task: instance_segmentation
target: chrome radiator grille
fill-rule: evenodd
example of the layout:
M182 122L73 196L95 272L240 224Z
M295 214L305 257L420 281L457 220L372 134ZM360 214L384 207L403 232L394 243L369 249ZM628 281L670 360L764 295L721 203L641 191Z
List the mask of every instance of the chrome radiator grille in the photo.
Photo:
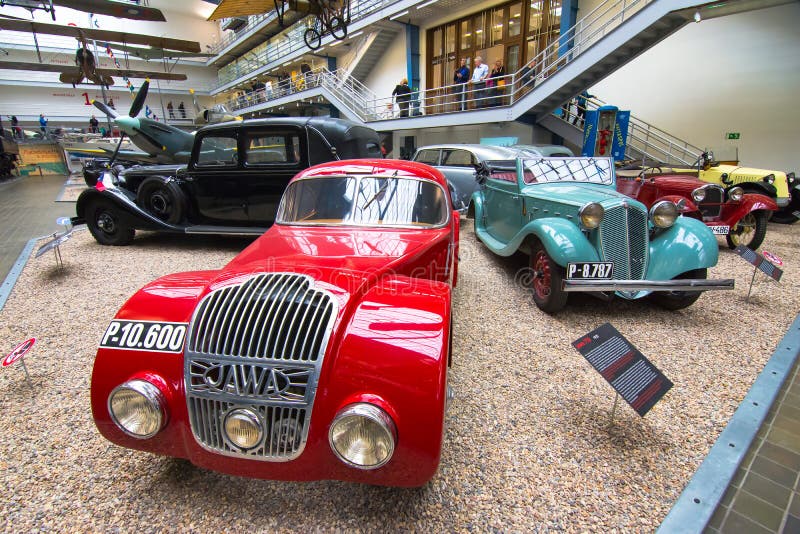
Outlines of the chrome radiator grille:
M308 432L311 412L321 365L336 315L337 305L331 294L315 287L311 277L289 273L265 273L253 276L240 284L213 291L202 299L190 324L184 368L188 408L193 435L204 448L225 455L272 461L286 461L295 458L302 452ZM230 410L247 408L259 417L264 436L259 444L248 450L241 449L227 439L223 427L225 417Z
M646 212L634 206L625 205L606 209L600 227L600 241L603 260L614 262L614 279L625 280L639 280L644 279L647 271L647 264L649 244L649 236Z
M698 207L701 213L704 218L715 218L720 216L722 209L722 205L724 201L724 191L722 187L714 185L708 185L704 187L705 193L705 197Z

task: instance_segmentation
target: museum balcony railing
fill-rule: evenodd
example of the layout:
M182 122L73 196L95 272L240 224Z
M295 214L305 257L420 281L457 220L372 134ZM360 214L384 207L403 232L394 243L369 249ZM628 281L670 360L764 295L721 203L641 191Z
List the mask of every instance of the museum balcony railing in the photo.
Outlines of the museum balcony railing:
M411 95L407 116L418 116L486 109L490 107L507 107L512 106L531 91L578 57L585 51L648 5L659 0L606 0L581 19L562 37L545 48L534 58L514 73L479 84L452 85L416 91ZM365 122L386 120L405 113L391 96L378 97L369 88L337 82L348 78L340 72L333 73L321 68L321 85L340 96L343 102L355 106L349 111ZM301 24L289 31L290 38L265 49L263 57L257 57L251 67L260 64L264 66L277 61L270 58L286 58L291 52L306 47L302 38L305 26ZM371 0L359 3L353 8L353 19L379 8L389 0ZM220 83L229 83L255 70L249 67L225 78L220 78ZM278 70L278 65L267 72Z

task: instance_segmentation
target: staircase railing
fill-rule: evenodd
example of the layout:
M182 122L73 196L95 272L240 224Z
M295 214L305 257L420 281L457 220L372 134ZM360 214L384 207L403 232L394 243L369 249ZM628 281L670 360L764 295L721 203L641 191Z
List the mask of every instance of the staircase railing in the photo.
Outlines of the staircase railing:
M702 153L702 149L659 128L632 115L629 122L626 152L626 157L633 160L643 160L652 164L658 163L672 165L689 167L695 164ZM586 110L595 110L601 106L608 105L604 101L596 97L591 97L586 100L585 108L581 107L576 99L566 104L554 115L562 120L576 127L584 128L583 118Z

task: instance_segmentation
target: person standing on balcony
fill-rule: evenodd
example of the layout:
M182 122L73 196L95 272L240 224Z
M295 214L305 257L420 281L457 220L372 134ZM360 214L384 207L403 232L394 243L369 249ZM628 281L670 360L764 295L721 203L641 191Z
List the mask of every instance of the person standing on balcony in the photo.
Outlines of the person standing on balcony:
M95 115L92 115L89 121L90 129L90 133L98 133L99 131L99 122L96 117Z
M39 118L40 128L42 135L43 139L47 137L47 129L48 121L44 116L43 114L40 114Z
M489 70L487 65L483 63L481 56L476 56L474 59L475 66L472 75L471 82L473 86L473 99L475 99L475 108L485 107L484 96L485 98L485 89L486 80L489 75Z
M168 101L166 108L167 108L168 114L170 119L175 119L175 117L173 105L171 101Z
M487 83L488 86L494 88L490 91L496 96L491 101L491 106L497 106L502 105L502 99L503 89L500 87L505 85L505 71L502 60L499 59L495 62L495 66L492 70Z
M465 101L466 85L469 81L470 77L470 70L466 63L466 58L461 58L460 63L460 67L455 71L453 81L456 85L454 89L456 97L457 109L463 112L466 108L466 104Z
M410 96L412 92L410 87L408 85L408 80L404 77L394 89L392 93L400 110L400 117L408 117L409 115L408 111L409 109Z
M13 114L10 118L12 127L12 137L16 138L23 139L23 135L22 130L19 126L18 118Z
M589 94L587 90L583 90L575 99L576 103L576 116L572 124L578 126L578 122L580 122L582 127L584 123L585 119L586 110L587 102L589 98L595 98L594 95Z
M179 104L178 108L181 118L184 119L186 118L186 114L184 102L182 100Z

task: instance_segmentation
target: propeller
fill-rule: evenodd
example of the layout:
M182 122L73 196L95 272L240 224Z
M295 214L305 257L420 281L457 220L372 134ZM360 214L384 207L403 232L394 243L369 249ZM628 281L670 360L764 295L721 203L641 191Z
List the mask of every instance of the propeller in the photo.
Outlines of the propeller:
M129 111L129 116L133 118L137 116L141 110L144 105L145 101L149 88L149 79L146 79L139 90L133 102Z
M134 118L141 112L145 102L149 88L149 79L146 79L140 88L131 106L128 114L130 118ZM112 119L118 118L119 114L114 110L101 101L93 100L94 106ZM125 131L121 129L119 142L116 147L112 156L107 166L110 169L117 157L122 144L125 138Z

